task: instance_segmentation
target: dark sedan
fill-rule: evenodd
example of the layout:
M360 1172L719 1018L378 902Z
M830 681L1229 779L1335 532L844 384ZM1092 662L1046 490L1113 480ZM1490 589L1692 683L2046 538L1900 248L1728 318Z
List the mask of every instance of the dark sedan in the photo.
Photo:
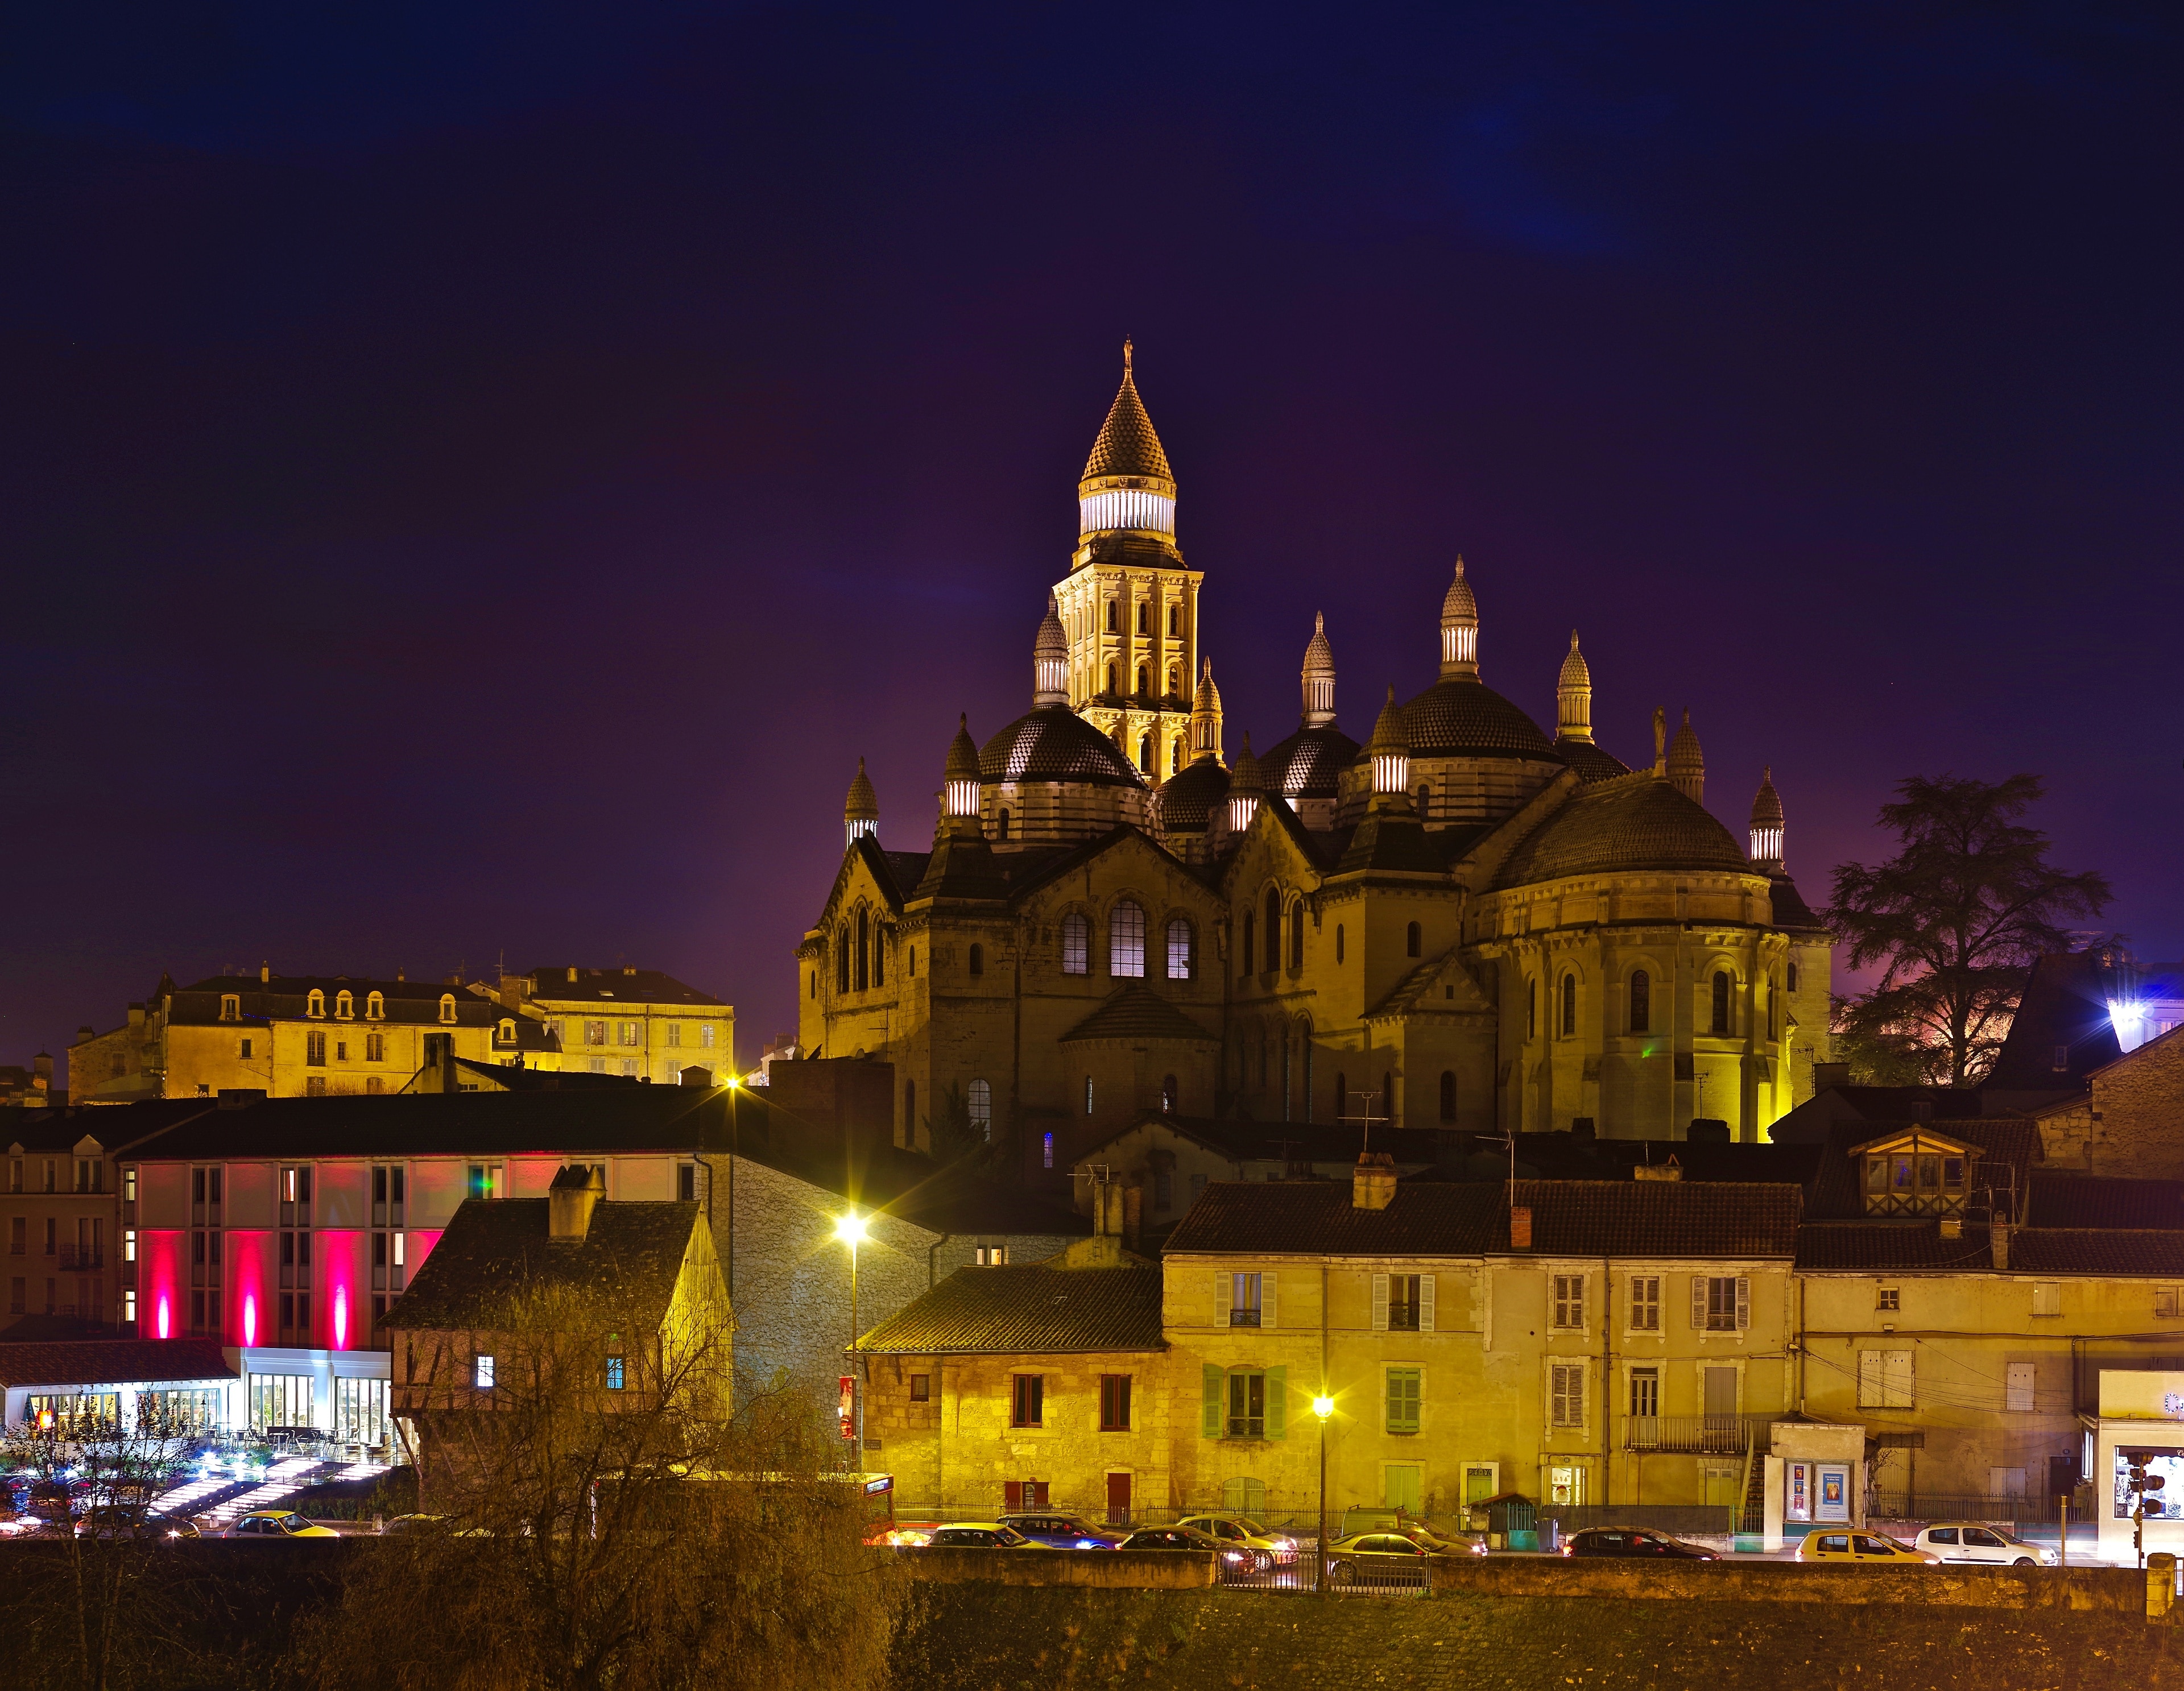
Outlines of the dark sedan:
M1118 1548L1126 1550L1173 1550L1212 1551L1220 1556L1224 1566L1234 1567L1249 1567L1255 1560L1251 1552L1239 1546L1227 1544L1203 1532L1181 1526L1141 1528L1125 1539Z
M1559 1551L1564 1557L1627 1557L1692 1560L1719 1560L1717 1552L1655 1530L1624 1527L1583 1529L1573 1534Z
M1047 1511L1035 1512L1028 1511L1002 1515L1000 1522L1015 1529L1038 1544L1059 1549L1115 1549L1126 1535L1100 1527L1075 1515Z

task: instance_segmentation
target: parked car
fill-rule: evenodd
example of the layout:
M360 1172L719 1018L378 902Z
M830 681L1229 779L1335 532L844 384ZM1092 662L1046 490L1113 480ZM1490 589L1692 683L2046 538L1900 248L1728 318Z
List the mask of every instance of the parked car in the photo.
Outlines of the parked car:
M337 1536L330 1529L315 1523L291 1510L267 1510L254 1511L238 1516L230 1524L223 1536L229 1538L246 1538L260 1541L309 1538L332 1538Z
M408 1513L388 1517L377 1529L381 1535L403 1535L448 1531L448 1517L439 1514Z
M1231 1515L1202 1515L1185 1518L1178 1525L1203 1532L1226 1544L1241 1546L1252 1553L1255 1569L1264 1573L1277 1566L1295 1566L1299 1557L1299 1548L1294 1538L1271 1530L1250 1517Z
M1115 1549L1128 1534L1098 1527L1075 1515L1047 1511L1028 1511L1005 1514L1000 1517L1000 1523L1011 1527L1036 1544L1054 1549Z
M965 1548L1032 1548L1032 1540L1011 1527L1001 1522L960 1522L939 1527L933 1531L930 1542L933 1547Z
M1140 1529L1132 1533L1118 1548L1126 1550L1170 1550L1212 1551L1218 1555L1223 1566L1237 1570L1255 1566L1255 1554L1239 1544L1227 1543L1195 1527L1178 1525Z
M1795 1558L1801 1562L1852 1562L1863 1565L1937 1565L1942 1558L1932 1553L1918 1549L1884 1535L1866 1531L1811 1532L1801 1541Z
M1628 1557L1695 1560L1719 1560L1717 1552L1659 1531L1628 1527L1582 1529L1570 1536L1558 1553L1566 1557Z
M1452 1537L1440 1535L1421 1523L1400 1524L1390 1529L1411 1540L1431 1554L1455 1555L1489 1554L1484 1532L1461 1532Z
M1930 1553L1942 1561L2036 1566L2055 1565L2059 1559L2056 1550L2014 1538L1998 1527L1973 1522L1932 1523L1919 1532L1914 1542L1916 1548Z
M1406 1571L1422 1573L1432 1552L1410 1538L1390 1530L1353 1534L1328 1546L1326 1577L1329 1584L1345 1584L1362 1577Z
M197 1539L203 1536L195 1524L186 1517L154 1516L142 1504L112 1504L96 1505L84 1512L75 1526L75 1534L103 1540L123 1539Z

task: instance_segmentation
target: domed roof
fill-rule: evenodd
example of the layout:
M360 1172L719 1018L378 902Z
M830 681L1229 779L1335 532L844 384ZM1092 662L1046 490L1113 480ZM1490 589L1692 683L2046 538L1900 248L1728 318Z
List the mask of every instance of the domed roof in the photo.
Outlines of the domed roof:
M1302 666L1302 673L1306 676L1323 675L1332 676L1334 669L1330 644L1325 634L1323 613L1315 612L1315 632L1308 643Z
M1357 743L1339 730L1330 726L1302 728L1268 751L1260 760L1268 789L1294 804L1298 798L1337 798L1340 773L1356 762L1362 751Z
M1045 614L1035 635L1034 656L1067 656L1067 640L1066 631L1059 617L1056 596L1050 590Z
M1394 686L1390 684L1383 709L1377 717L1373 734L1367 748L1368 752L1401 754L1408 752L1410 738L1406 709L1396 704Z
M1157 788L1161 827L1166 832L1180 834L1204 832L1230 787L1231 774L1211 754L1202 756Z
M1212 677L1210 655L1202 659L1201 676L1194 695L1193 709L1195 713L1219 713L1222 709L1221 697Z
M950 782L976 780L979 776L978 748L967 732L967 715L959 715L959 731L950 744L944 772L944 779Z
M1702 776L1704 768L1702 749L1691 723L1690 711L1687 706L1683 711L1681 725L1670 743L1667 755L1667 770L1671 777Z
M1577 630L1573 630L1570 638L1569 650L1562 665L1558 676L1558 688L1591 687L1589 665L1580 651Z
M1779 795L1771 781L1771 765L1764 767L1762 785L1755 797L1749 823L1754 829L1769 826L1780 829L1785 826L1785 815Z
M1474 678L1459 676L1441 681L1402 707L1411 755L1415 759L1451 755L1536 756L1552 761L1555 754L1548 737L1519 708Z
M1565 738L1557 741L1554 750L1589 785L1630 773L1628 765L1593 743Z
M1442 614L1443 623L1462 621L1475 625L1479 617L1474 592L1468 581L1464 561L1460 554L1457 559L1453 579L1445 595Z
M1167 491L1173 494L1173 476L1160 442L1135 388L1132 370L1130 343L1125 341L1125 369L1122 384L1088 458L1082 481L1088 482L1117 477L1147 478L1170 484Z
M1090 784L1144 787L1142 778L1107 737L1067 707L1049 706L1034 709L994 734L978 754L978 774L983 782L1030 781L1075 782Z
M877 820L878 817L876 793L867 775L865 759L861 755L856 772L845 798L844 816L847 820Z
M1648 771L1584 787L1520 843L1504 865L1496 884L1504 887L1578 876L1629 871L1690 871L1751 873L1744 853L1729 831L1703 807Z

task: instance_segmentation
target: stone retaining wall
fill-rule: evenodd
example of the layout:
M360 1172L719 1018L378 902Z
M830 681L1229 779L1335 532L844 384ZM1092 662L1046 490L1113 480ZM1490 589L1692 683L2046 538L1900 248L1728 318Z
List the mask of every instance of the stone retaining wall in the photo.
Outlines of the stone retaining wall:
M1216 1581L1214 1554L1172 1550L1092 1551L1050 1549L987 1549L922 1547L899 1550L915 1579L949 1583L987 1582L1010 1586L1041 1586L1145 1590L1190 1590L1211 1588Z
M1436 1559L1432 1578L1436 1593L1466 1592L1495 1597L1585 1597L1837 1605L1901 1605L2019 1610L2053 1610L2143 1616L2145 1604L2144 1577L2135 1570L2103 1567L2034 1568L1965 1566L1883 1567L1763 1561L1689 1562L1489 1556Z

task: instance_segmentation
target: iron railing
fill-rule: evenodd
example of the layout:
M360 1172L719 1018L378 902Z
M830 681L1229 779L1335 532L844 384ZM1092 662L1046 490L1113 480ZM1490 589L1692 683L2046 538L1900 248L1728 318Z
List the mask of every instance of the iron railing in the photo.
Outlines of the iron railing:
M1537 1513L1540 1522L1553 1521L1562 1539L1579 1531L1599 1527L1636 1527L1680 1536L1732 1534L1738 1510L1730 1505L1542 1505Z
M2025 1495L2001 1496L1919 1493L1874 1493L1868 1497L1866 1512L1869 1521L1926 1522L1956 1520L2004 1525L2057 1523L2060 1516L2055 1499ZM2086 1518L2073 1506L2074 1521Z
M1711 1414L1696 1416L1633 1416L1624 1418L1623 1449L1636 1451L1739 1455L1748 1450L1756 1440L1765 1438L1765 1431L1774 1416Z

